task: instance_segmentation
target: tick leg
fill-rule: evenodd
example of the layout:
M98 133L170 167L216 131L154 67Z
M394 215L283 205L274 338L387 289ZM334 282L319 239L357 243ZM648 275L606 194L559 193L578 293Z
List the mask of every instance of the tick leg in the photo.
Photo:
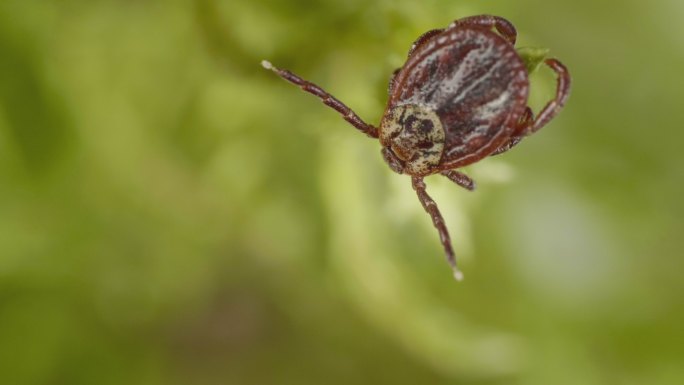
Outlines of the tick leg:
M475 190L476 184L471 178L464 174L458 171L454 170L446 170L439 173L446 177L458 185L470 191Z
M433 29L435 30L431 30L424 33L415 40L408 52L408 58L410 58L416 50L418 48L428 40L444 31L444 29Z
M490 155L497 155L505 152L509 150L519 143L526 134L527 134L534 123L534 116L532 110L527 106L524 112L517 125L515 130L509 139Z
M569 97L571 80L567 68L559 61L555 59L548 59L544 61L557 75L557 86L555 98L548 102L535 119L529 107L528 106L516 130L509 140L491 154L494 155L500 154L507 151L519 143L523 137L530 135L534 133L543 127L557 115L563 107Z
M261 64L266 69L271 70L284 79L298 86L303 90L318 97L323 103L337 111L342 115L345 120L370 137L377 138L378 136L377 128L364 122L356 113L343 103L327 92L315 84L301 78L292 72L274 67L270 62L264 60Z
M493 27L507 40L514 46L517 38L517 31L511 22L501 17L489 15L478 15L476 16L472 16L456 20L449 25L447 29L452 29L459 26L479 26L487 28L491 28Z
M412 185L417 194L420 201L426 212L430 215L434 225L438 232L448 261L452 269L455 280L462 280L463 276L462 272L458 269L454 252L451 243L447 228L435 202L427 193L425 183L421 177L412 177Z
M544 126L558 114L565 104L570 94L570 86L571 82L570 75L566 67L561 62L556 59L546 59L545 62L557 75L557 88L555 98L548 102L536 118L528 134L534 133Z

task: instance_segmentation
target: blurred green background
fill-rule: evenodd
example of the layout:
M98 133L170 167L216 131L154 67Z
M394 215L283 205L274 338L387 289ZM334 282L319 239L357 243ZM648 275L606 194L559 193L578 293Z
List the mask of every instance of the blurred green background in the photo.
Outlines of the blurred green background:
M5 0L0 3L0 384L338 384L361 383L416 384L684 384L684 200L684 129L684 5L677 0L602 2L586 0L460 1L276 0L56 1ZM472 194L439 177L427 177L428 190L443 210L467 279L454 283L436 234L405 176L394 175L381 160L379 144L360 134L324 105L259 66L263 58L324 86L371 123L378 123L386 101L386 84L393 69L401 65L412 41L425 30L445 26L454 19L484 12L508 17L520 31L519 45L547 47L570 68L574 83L568 106L554 122L510 152L466 168L480 186ZM554 75L543 69L533 76L532 105L538 108L553 94Z

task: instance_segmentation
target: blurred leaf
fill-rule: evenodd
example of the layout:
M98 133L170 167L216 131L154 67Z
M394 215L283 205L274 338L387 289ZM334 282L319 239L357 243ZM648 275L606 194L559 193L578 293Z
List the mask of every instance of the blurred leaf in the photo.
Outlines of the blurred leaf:
M525 65L527 70L530 74L536 71L541 63L548 57L549 49L543 48L538 48L525 47L521 48L516 49L519 55L523 61Z

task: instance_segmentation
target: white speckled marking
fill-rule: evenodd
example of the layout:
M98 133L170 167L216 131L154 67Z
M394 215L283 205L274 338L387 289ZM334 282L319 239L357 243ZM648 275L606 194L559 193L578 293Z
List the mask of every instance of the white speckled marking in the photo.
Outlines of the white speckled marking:
M440 100L448 95L454 95L451 103L455 104L466 98L469 92L476 88L480 83L487 80L502 65L508 55L502 55L501 49L485 36L481 37L476 36L471 40L479 46L469 51L457 66L449 68L440 67L443 78L438 83L428 82L420 85L420 90L404 100L403 103L412 104L427 103L429 107L436 108L434 101ZM420 66L426 68L439 61L445 53L445 49L441 48L432 52L422 59ZM492 63L492 66L486 74L475 76L476 71L482 67L483 63ZM447 36L453 39L457 37L458 33L453 33ZM439 45L443 44L440 37L438 41ZM425 51L430 52L430 48ZM435 44L434 40L431 45Z

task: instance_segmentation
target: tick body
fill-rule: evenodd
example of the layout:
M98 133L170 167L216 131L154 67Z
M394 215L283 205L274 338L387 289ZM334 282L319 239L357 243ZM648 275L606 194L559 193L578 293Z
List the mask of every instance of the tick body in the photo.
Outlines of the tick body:
M319 98L327 105L338 111L352 125L367 135L380 140L382 157L395 172L411 176L412 184L422 205L433 221L456 279L462 278L445 224L436 204L427 193L423 178L432 174L441 174L466 189L474 190L474 181L456 169L473 163L483 158L505 152L549 122L562 108L570 92L570 76L565 66L555 59L546 59L544 63L557 73L557 88L555 96L536 116L527 105L529 86L528 75L524 62L515 50L516 30L510 22L500 17L488 15L480 15L457 20L445 28L426 32L413 44L403 67L395 71L389 83L389 100L379 126L368 125L348 107L318 86L303 79L289 71L279 69L264 61L263 66Z

